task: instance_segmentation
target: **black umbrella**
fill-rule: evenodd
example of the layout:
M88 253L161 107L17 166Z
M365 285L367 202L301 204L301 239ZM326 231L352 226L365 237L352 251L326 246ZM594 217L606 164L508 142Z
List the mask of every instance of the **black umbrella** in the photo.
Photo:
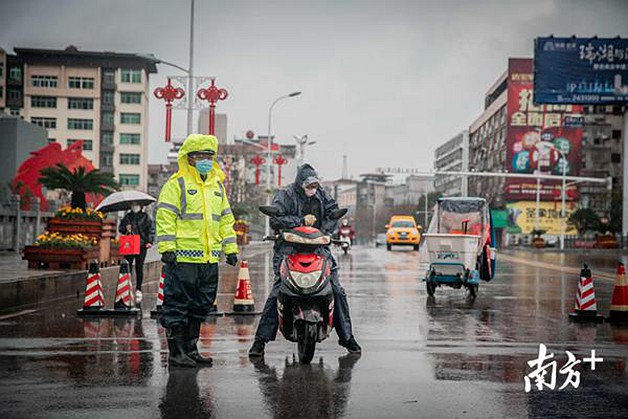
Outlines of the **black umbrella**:
M155 198L143 192L130 190L128 191L122 191L113 193L105 198L98 206L96 210L103 212L112 212L130 210L132 204L136 203L142 206L150 205L152 203L156 202Z

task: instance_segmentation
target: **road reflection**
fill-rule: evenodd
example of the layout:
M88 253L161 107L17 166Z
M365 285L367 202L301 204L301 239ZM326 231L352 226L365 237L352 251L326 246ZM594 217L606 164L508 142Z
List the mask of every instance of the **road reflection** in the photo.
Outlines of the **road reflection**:
M302 365L295 361L290 362L286 360L285 367L280 377L275 368L267 366L263 358L253 362L258 379L260 389L264 397L265 404L275 418L335 418L344 416L349 397L350 385L352 370L360 358L360 354L349 354L338 358L338 368L335 375L322 361L317 364Z
M165 392L163 395L159 404L159 409L161 413L161 418L166 419L208 418L212 417L213 401L210 393L207 391L202 396L199 388L197 376L200 369L188 368L179 368L177 369L170 369Z

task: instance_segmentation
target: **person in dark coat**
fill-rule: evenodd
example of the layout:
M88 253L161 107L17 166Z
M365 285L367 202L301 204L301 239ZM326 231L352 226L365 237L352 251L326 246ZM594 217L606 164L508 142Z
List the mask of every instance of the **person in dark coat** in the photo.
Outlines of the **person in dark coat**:
M310 164L304 164L298 168L295 182L276 192L272 201L272 205L278 207L283 215L271 218L270 225L272 229L277 230L293 228L304 224L303 220L306 215L313 215L317 218L314 226L326 234L330 234L336 229L337 221L329 219L329 214L338 208L336 201L325 190L320 187L320 180L316 171ZM285 256L294 253L294 247L289 243L280 241L275 243L273 259L274 281L273 287L268 297L256 332L255 341L249 352L249 357L263 356L265 344L269 341L275 340L278 329L277 298L281 284L280 271L280 265ZM361 352L361 348L354 338L346 293L339 282L337 264L328 248L321 249L332 260L332 272L331 281L335 302L335 306L333 323L339 338L339 344L355 354Z
M126 214L119 225L119 233L126 235L140 235L140 253L137 255L126 255L125 258L128 262L131 269L135 260L136 278L136 301L141 303L142 295L143 269L147 251L153 245L155 232L154 223L148 214L144 212L142 206L135 202L131 207L131 211Z

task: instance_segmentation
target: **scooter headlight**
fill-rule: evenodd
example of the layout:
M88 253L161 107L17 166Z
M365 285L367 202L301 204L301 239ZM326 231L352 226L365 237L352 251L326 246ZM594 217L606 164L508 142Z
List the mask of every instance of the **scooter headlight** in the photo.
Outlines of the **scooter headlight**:
M294 271L290 271L290 275L295 285L301 288L311 288L315 286L321 276L322 270L315 271L306 273Z

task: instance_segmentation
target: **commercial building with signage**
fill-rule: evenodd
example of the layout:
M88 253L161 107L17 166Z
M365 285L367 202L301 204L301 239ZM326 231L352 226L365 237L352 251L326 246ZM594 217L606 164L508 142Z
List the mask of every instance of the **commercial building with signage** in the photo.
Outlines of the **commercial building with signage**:
M468 130L464 130L440 146L435 150L434 169L437 171L468 171L469 135ZM450 175L436 175L434 179L434 189L445 196L468 196L468 181L467 177Z

